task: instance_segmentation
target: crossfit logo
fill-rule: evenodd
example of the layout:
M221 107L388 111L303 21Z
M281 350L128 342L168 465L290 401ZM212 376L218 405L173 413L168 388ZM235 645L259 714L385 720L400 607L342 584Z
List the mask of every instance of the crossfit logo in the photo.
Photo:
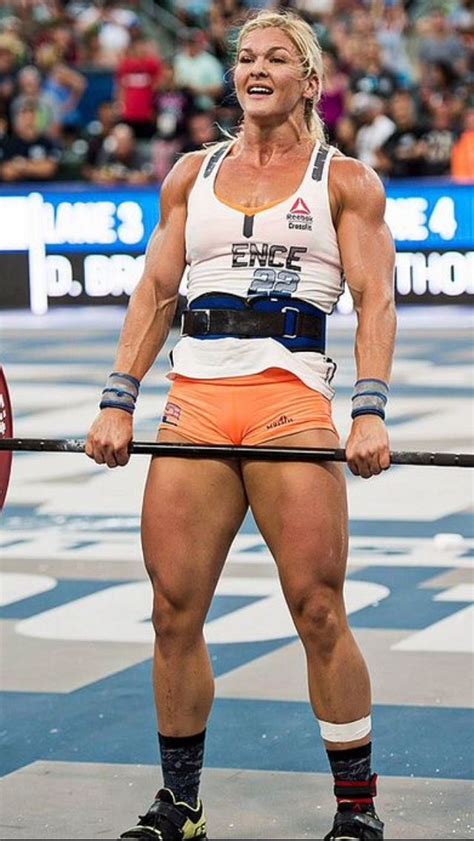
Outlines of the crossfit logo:
M294 419L285 415L281 415L278 419L266 425L266 429L273 429L284 425L293 423Z
M181 414L181 407L173 402L168 401L165 407L162 419L162 423L174 426L178 426Z
M302 198L298 197L293 204L287 216L288 225L289 229L306 230L312 230L313 217L309 208Z

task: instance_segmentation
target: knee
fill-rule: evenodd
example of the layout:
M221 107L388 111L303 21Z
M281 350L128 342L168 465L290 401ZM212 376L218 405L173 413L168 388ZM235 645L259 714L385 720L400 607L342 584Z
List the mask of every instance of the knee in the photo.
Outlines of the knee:
M305 593L295 600L293 608L293 614L296 626L304 646L309 646L323 657L330 656L347 625L342 595L334 591L319 591L312 593Z
M203 622L199 619L189 603L174 600L162 592L155 590L154 594L152 616L152 622L157 643L164 653L168 650L192 646L202 635Z

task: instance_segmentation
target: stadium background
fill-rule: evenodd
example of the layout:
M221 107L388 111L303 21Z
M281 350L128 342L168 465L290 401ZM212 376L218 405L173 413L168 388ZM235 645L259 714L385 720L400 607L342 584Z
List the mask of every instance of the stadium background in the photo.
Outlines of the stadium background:
M84 437L113 357L127 299L140 273L146 241L156 221L161 180L177 155L218 138L216 123L231 130L240 122L231 87L229 42L249 7L233 0L70 3L6 0L0 7L0 355L11 386L17 436ZM1 821L5 838L116 838L153 797L159 778L150 672L152 629L148 620L150 591L143 566L139 541L140 497L148 463L135 457L124 471L108 471L79 456L26 453L14 457L11 487L0 534L1 726ZM472 319L467 305L472 295L474 140L472 89L473 10L471 2L366 2L350 0L297 0L292 4L315 26L326 54L327 94L322 104L330 141L373 164L387 185L389 223L396 239L399 328L388 421L393 449L472 450ZM348 475L351 539L346 599L352 625L370 665L374 689L375 767L382 776L378 801L389 839L471 838L473 765L472 600L473 519L471 471L396 468L368 483ZM231 550L206 626L216 678L216 700L210 725L203 790L213 838L321 838L328 830L333 807L327 763L309 708L301 649L279 592L273 561L249 515ZM330 353L339 363L333 412L343 440L347 434L354 372L352 302L345 295L330 322ZM137 439L152 440L168 392L167 355L177 334L175 329L142 387L135 428ZM13 161L22 147L29 160Z
M39 315L54 305L125 304L140 274L146 240L158 218L159 185L179 155L221 138L220 128L236 132L241 116L232 85L233 46L238 25L256 8L273 8L272 0L175 0L87 3L76 0L6 1L0 11L0 308L27 307ZM320 106L330 143L374 166L386 183L389 198L387 216L397 244L397 298L399 303L467 303L474 287L473 234L474 125L473 74L474 14L470 0L286 0L281 6L298 11L312 25L325 52L325 90ZM352 307L347 295L338 306L345 313Z

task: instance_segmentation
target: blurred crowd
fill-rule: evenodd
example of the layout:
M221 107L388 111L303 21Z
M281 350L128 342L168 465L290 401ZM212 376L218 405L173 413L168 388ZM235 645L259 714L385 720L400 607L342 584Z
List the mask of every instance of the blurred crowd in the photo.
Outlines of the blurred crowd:
M312 25L324 51L324 92L319 108L326 124L328 140L346 154L370 163L384 179L444 176L464 180L474 179L474 0L284 0L275 5L272 0L162 0L143 4L138 0L102 0L93 4L78 0L4 0L0 6L0 181L9 182L44 180L85 180L97 184L160 184L179 155L223 138L222 131L236 133L242 115L232 87L233 44L240 25L255 8L285 8L297 11ZM176 24L174 35L170 35L170 21ZM161 32L160 18L167 23Z

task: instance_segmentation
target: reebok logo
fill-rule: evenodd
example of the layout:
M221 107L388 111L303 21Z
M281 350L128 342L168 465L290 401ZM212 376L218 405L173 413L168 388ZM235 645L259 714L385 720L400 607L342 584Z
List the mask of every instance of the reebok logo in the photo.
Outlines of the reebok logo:
M303 199L297 198L290 210L290 214L306 215L310 215L310 211Z
M311 212L308 206L302 198L298 197L294 202L287 216L288 226L289 229L304 230L312 230L313 217L312 217Z

